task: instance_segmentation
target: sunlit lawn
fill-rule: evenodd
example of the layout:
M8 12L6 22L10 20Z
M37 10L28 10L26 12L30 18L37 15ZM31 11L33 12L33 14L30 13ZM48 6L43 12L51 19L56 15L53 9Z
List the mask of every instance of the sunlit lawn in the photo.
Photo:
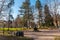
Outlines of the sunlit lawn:
M25 28L0 28L0 35L10 36L11 35L16 35L13 33L16 33L18 31L23 31L27 30L27 31L32 29L27 28L29 29ZM3 31L4 31L4 32L3 33Z
M27 28L0 28L0 31L4 31L2 30L6 31L8 30L11 31L18 31L23 30L27 30Z
M14 33L13 34L13 35L10 33L14 32L19 31L28 30L30 29L24 28L0 28L0 36L2 37L1 40L34 40L32 38L24 37L18 37L14 35ZM4 34L3 32L4 30Z

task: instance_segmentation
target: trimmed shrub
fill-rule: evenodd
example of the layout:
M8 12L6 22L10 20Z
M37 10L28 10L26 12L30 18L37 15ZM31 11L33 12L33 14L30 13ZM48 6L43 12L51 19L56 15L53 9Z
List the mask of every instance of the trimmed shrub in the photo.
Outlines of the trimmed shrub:
M24 32L22 31L18 31L17 33L16 31L16 36L19 36L24 37Z

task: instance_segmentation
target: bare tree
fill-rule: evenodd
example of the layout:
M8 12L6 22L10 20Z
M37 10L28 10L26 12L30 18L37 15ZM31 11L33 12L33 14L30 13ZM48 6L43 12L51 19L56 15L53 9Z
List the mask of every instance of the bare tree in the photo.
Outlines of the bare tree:
M58 0L54 0L54 20L56 28L60 28L58 26L57 14L58 4L59 6Z
M10 9L14 2L14 0L0 0L0 20L5 20L5 21L7 20L6 18L8 15L7 14L9 14L10 17L11 10ZM3 33L4 33L4 27L5 27L5 25L3 26ZM6 19L6 20L5 19ZM8 27L9 27L9 26Z

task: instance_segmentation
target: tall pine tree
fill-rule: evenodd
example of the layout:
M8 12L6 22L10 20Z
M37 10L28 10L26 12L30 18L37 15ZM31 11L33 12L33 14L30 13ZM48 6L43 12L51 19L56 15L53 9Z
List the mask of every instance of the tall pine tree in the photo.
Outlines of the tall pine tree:
M32 19L33 21L33 16L32 9L30 5L30 0L25 0L25 3L24 1L21 8L25 10L23 10L24 12L23 17L24 19L23 20L25 21L25 25L26 27L30 27L30 23Z
M39 24L41 27L42 19L42 6L40 0L37 0L35 6L37 8L39 15L38 14L39 20Z
M45 22L46 26L53 26L54 24L53 23L53 19L50 13L48 5L45 5L44 8L45 18Z

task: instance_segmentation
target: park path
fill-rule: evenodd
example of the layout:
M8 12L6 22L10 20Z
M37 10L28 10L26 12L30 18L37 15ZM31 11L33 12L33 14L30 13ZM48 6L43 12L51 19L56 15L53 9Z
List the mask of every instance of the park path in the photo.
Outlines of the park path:
M25 36L28 37L34 38L34 40L54 40L55 36L60 36L60 32L57 30L52 30L54 31L50 30L49 31L45 31L37 32L27 31L29 32L24 32Z

